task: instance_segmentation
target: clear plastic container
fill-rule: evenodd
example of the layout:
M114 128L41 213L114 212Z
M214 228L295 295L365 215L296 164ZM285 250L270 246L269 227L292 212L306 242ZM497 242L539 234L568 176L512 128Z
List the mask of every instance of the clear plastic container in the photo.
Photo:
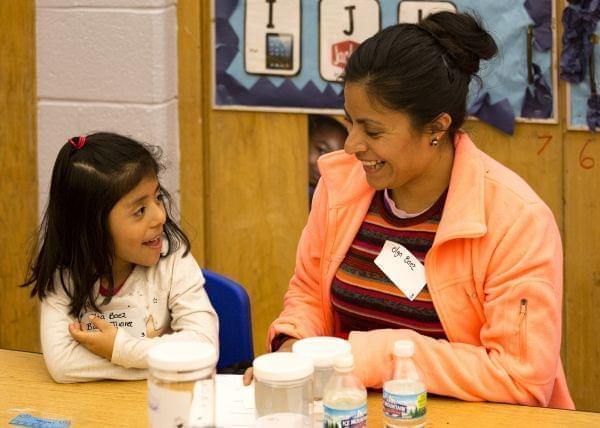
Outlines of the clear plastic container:
M148 356L149 375L148 380L148 409L150 426L158 428L182 426L191 428L210 427L214 426L215 416L215 367L217 360L217 352L212 345L200 342L165 342L155 346L149 351Z
M325 387L323 399L324 410L323 427L365 428L367 425L367 390L359 379L353 374L354 366L354 360L352 354L346 354L335 357L334 362L334 373Z
M312 416L313 386L312 376L314 371L312 361L307 357L297 354L285 352L277 352L263 355L253 361L255 384L256 427L261 428L271 427L312 428L313 420Z
M313 361L314 369L313 381L314 381L313 389L315 401L321 400L323 396L323 392L324 388L334 371L333 366L334 358L339 355L351 353L351 346L349 342L339 338L322 336L324 337L313 337L302 339L294 343L292 349L293 352L310 357Z
M395 342L394 350L394 372L392 378L383 384L383 419L385 427L424 427L426 420L427 390L423 377L412 358L414 351L414 342L405 340Z
M322 399L325 386L334 373L333 364L334 358L339 355L351 353L351 346L349 342L340 338L323 336L302 339L294 343L292 347L292 352L310 357L314 364L313 385L313 389L314 397L313 410L315 426L321 427L323 422L323 406Z

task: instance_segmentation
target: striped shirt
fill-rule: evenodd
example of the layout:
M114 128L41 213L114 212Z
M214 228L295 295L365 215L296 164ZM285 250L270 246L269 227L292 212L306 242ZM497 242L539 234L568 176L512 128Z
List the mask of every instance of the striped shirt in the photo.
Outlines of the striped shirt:
M399 288L393 284L374 262L387 239L403 245L422 263L433 242L441 217L446 197L446 192L426 211L410 218L401 218L395 215L385 196L384 191L377 191L373 199L367 214L332 282L331 297L337 328L336 334L345 338L350 331L364 331L387 328L402 329L411 329L421 334L435 338L446 338L446 337L426 285L413 301L409 300Z

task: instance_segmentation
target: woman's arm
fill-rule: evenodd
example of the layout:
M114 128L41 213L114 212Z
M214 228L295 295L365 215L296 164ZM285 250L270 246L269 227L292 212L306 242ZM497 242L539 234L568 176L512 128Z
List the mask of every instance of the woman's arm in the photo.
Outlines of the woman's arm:
M539 205L529 205L510 226L491 254L485 277L483 310L485 321L480 331L480 345L435 340L408 330L377 330L369 332L352 332L350 338L356 358L357 371L367 386L380 387L391 372L393 341L400 339L411 339L415 344L414 359L423 372L430 392L472 401L483 400L500 402L547 406L553 389L560 357L562 289L562 251L559 233L549 208ZM461 317L461 313L445 313L446 317Z
M324 318L321 284L320 278L321 272L321 259L323 251L323 239L327 216L327 192L322 180L320 180L315 191L311 210L307 224L303 230L297 249L295 270L284 298L284 308L280 315L270 326L267 341L267 349L271 351L271 342L276 335L284 334L293 338L299 338L328 335L332 333Z

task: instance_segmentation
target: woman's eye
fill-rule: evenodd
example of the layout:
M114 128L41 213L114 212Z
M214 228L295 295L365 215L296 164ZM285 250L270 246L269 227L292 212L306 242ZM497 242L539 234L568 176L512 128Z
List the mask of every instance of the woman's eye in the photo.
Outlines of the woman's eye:
M365 131L366 135L372 138L376 138L380 136L381 134L380 132L372 131Z
M145 212L145 207L142 207L135 211L134 216L139 217L143 216Z
M156 200L158 201L162 201L160 202L164 201L165 197L164 194L160 193L158 195L157 193Z

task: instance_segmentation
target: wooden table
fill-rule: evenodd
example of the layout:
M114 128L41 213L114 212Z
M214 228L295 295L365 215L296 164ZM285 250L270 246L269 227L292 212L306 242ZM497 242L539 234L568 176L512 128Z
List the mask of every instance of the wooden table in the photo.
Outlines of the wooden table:
M0 350L0 426L6 426L13 417L21 413L29 413L35 416L56 419L69 419L74 427L147 427L146 381L108 381L74 384L57 384L52 381L45 368L43 358L40 354L14 351ZM437 397L431 397L428 401L428 426L437 427L495 427L499 426L522 427L600 427L600 414L490 403L472 403ZM381 427L381 394L373 392L369 394L369 427Z

